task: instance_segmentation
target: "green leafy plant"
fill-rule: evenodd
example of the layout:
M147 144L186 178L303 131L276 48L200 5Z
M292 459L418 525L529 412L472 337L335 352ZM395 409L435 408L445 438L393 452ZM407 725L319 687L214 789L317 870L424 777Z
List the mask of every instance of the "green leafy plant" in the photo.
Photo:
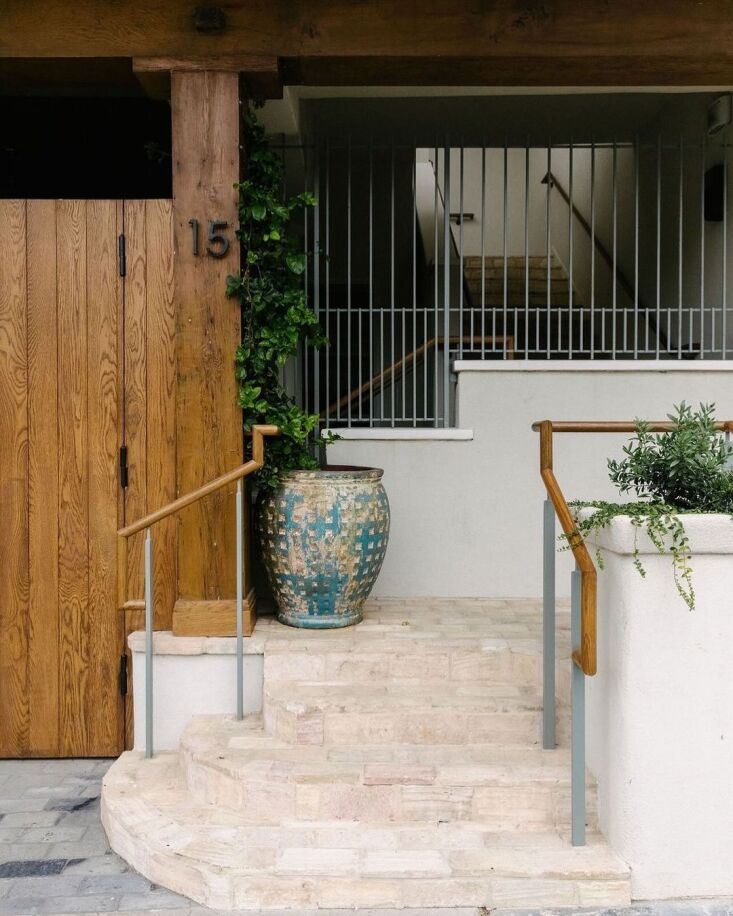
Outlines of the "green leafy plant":
M316 315L308 304L304 283L307 260L297 229L297 216L315 205L315 197L306 192L283 199L283 161L271 148L254 111L249 109L244 120L244 133L247 152L246 179L235 186L239 193L239 228L237 234L243 248L243 266L239 276L230 276L227 281L227 295L239 298L242 308L242 341L236 352L236 374L239 386L239 402L244 412L244 429L248 433L254 424L273 424L279 427L281 435L268 441L263 468L256 475L261 488L274 488L282 474L295 469L317 469L318 416L302 409L287 391L282 380L282 368L297 353L302 342L318 347L327 344Z
M576 501L571 504L575 512L577 529L573 534L584 536L607 525L614 517L628 517L637 530L644 529L659 552L671 554L675 582L678 592L691 610L695 602L689 544L681 516L691 513L723 513L733 515L733 448L715 428L714 405L701 404L697 412L682 402L669 417L671 430L655 434L644 421L637 421L635 435L624 449L624 459L608 461L610 478L622 494L632 494L638 498L629 503L592 502ZM646 574L635 546L633 560L639 574ZM603 568L603 558L598 550L598 565ZM584 508L595 511L580 515L579 510Z

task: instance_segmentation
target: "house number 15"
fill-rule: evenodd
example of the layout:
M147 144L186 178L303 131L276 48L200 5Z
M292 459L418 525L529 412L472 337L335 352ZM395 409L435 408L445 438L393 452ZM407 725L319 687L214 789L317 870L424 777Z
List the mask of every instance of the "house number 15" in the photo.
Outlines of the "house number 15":
M230 244L229 239L221 232L229 226L226 220L209 220L208 225L206 253L210 256L216 258L221 258L225 256L229 250ZM194 218L188 220L192 233L192 252L194 256L199 256L199 221Z

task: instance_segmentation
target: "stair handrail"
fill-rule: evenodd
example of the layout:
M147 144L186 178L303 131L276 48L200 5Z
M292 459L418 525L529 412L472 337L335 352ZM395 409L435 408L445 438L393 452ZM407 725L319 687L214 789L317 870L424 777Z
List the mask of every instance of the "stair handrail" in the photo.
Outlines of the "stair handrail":
M571 574L571 729L571 836L573 845L584 845L586 825L585 768L585 677L595 675L597 671L597 575L596 568L555 475L553 464L553 433L613 433L636 432L638 421L563 421L543 420L532 423L532 429L540 434L540 473L547 493L543 515L543 715L542 736L543 748L555 748L556 703L555 690L555 567L556 545L555 516L559 522L578 566ZM669 421L644 423L650 432L666 432L676 427ZM729 436L733 431L733 420L714 422L714 429Z
M592 240L595 247L614 276L614 281L618 283L639 312L643 312L664 349L670 352L669 342L665 333L659 328L653 311L646 307L639 298L636 290L600 239L575 203L571 201L569 194L562 184L552 172L548 171L540 182L557 190L561 197L570 208L581 227Z
M154 617L152 576L153 572L151 528L156 524L228 485L236 481L236 579L237 593L235 605L237 648L237 719L243 718L243 561L243 522L244 516L242 479L259 470L264 464L265 453L264 438L279 435L280 429L275 425L257 424L251 428L252 444L252 456L250 460L127 525L117 530L117 558L118 604L120 610L132 609L145 610L145 757L153 757L153 742L152 687L153 623ZM146 531L144 558L145 569L144 580L145 599L127 601L128 538L144 530Z
M553 460L553 433L615 433L636 432L639 424L635 421L561 421L543 420L532 423L532 430L540 433L540 473L548 495L580 571L583 585L581 591L581 633L580 646L572 648L572 660L587 676L594 676L597 670L597 571L584 540L579 533L570 509L554 473ZM676 428L672 421L655 421L644 424L650 432L665 432ZM720 432L733 433L733 421L715 421L713 428Z
M494 346L500 342L503 348L506 344L507 359L514 359L514 335L483 336L469 335L450 335L447 339L449 348L445 348L446 338L443 334L428 339L406 354L373 375L366 381L354 387L340 398L321 410L319 416L321 420L342 419L339 415L341 409L364 398L367 393L378 393L386 384L393 383L404 375L408 368L412 367L432 349L437 353L439 346L449 350L451 345L459 343L464 344L469 343L473 346L474 341L480 341L483 348L487 344Z

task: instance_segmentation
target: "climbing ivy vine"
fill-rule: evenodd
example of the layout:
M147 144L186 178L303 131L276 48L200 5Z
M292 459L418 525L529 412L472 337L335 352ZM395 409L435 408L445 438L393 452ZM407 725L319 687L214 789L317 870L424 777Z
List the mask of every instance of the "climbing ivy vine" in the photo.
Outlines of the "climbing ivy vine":
M244 425L246 433L256 424L274 424L280 428L280 436L268 440L264 467L256 475L261 488L275 488L281 475L292 470L318 468L318 416L300 408L283 384L282 369L305 342L318 348L327 344L316 315L308 304L304 281L307 259L297 227L297 218L315 204L315 198L308 191L283 199L283 163L281 157L272 150L254 110L250 107L244 119L244 135L247 153L246 178L235 186L239 194L239 226L237 234L243 248L243 266L238 276L230 276L227 281L227 295L238 298L242 307L242 341L236 352L236 372L239 402L244 412Z

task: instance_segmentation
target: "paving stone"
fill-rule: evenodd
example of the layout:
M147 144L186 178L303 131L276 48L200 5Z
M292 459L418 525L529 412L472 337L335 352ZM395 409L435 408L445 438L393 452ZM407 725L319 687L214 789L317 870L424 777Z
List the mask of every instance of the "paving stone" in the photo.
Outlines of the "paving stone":
M23 827L27 828L56 826L61 816L59 813L52 811L38 811L36 812L24 812L8 813L3 816L0 822L3 828L12 827Z
M43 810L47 804L47 800L43 798L29 798L24 796L9 798L0 798L0 814L5 814L21 812L35 812ZM5 791L12 783L7 786L3 786L1 791Z
M13 883L7 895L9 898L26 897L40 895L47 897L70 897L78 894L84 879L80 876L61 874L29 877L19 877Z
M68 861L64 859L35 860L31 859L10 861L0 865L0 878L26 878L38 876L60 875Z
M35 913L47 916L65 916L76 913L108 913L119 909L120 897L111 895L82 895L59 898L47 898L36 908Z

